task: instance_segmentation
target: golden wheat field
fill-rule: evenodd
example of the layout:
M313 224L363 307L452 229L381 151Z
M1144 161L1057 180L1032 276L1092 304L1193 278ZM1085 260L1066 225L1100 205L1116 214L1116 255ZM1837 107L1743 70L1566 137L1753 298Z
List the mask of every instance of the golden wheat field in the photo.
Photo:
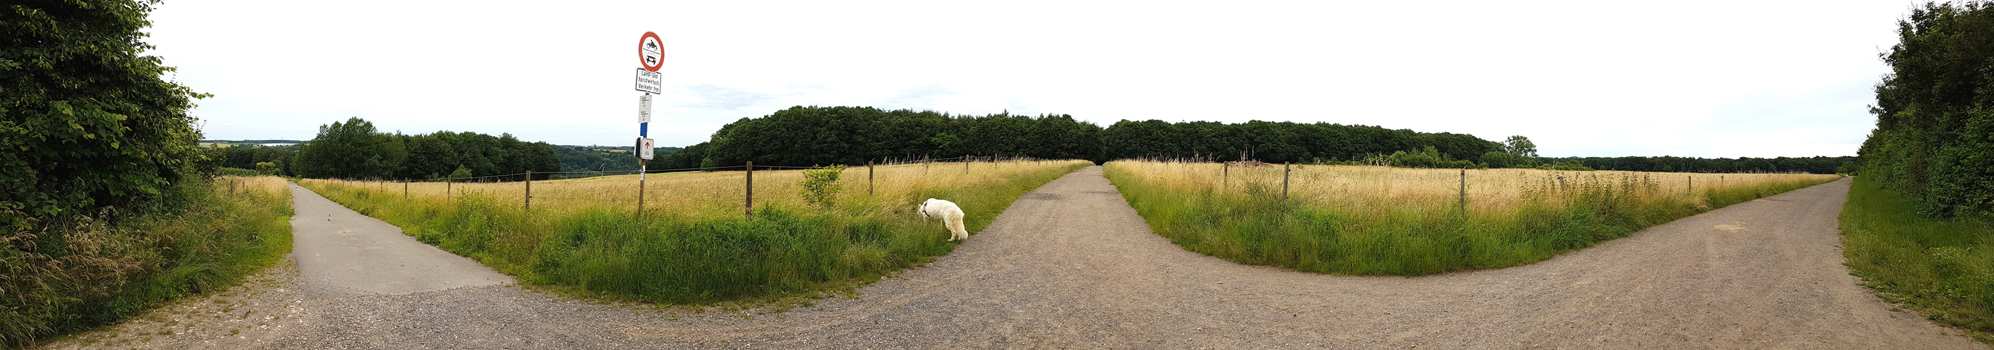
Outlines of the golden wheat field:
M1504 212L1525 201L1545 199L1552 205L1577 197L1559 194L1590 189L1617 189L1637 200L1656 199L1702 202L1710 193L1735 188L1754 188L1775 183L1823 182L1841 176L1814 174L1676 173L1614 171L1559 171L1532 169L1426 169L1379 166L1327 165L1265 165L1257 166L1149 161L1115 161L1115 165L1141 181L1189 192L1216 191L1248 191L1255 186L1271 195L1282 195L1284 175L1289 199L1317 206L1361 210L1445 209L1460 205L1465 191L1466 209L1472 213Z
M288 180L282 177L265 175L252 177L236 176L221 176L216 178L214 182L218 190L224 190L232 192L251 191L274 195L288 195Z
M871 167L859 166L845 169L840 177L839 204L849 209L905 209L889 206L908 205L926 198L915 198L925 189L941 187L959 188L997 182L1026 173L1084 163L1080 160L1016 160L991 162L914 163ZM643 183L644 210L647 214L672 212L741 213L747 197L747 172L735 171L659 173L645 175ZM638 175L618 175L591 178L531 181L531 212L558 215L591 207L616 208L622 210L636 210L640 183ZM374 196L406 196L415 201L446 201L471 193L479 193L501 201L514 201L525 207L529 183L520 181L504 182L412 182L305 179L300 184L333 185L366 189ZM802 208L806 206L799 193L803 170L755 170L753 174L753 205L757 207ZM874 208L851 208L854 204Z

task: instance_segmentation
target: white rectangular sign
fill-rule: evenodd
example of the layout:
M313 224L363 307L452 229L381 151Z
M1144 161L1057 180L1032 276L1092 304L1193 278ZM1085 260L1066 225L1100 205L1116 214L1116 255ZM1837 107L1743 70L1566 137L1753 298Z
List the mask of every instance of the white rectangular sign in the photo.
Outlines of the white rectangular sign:
M651 118L652 104L652 94L646 94L641 96L640 102L639 119L639 124L650 122Z
M636 90L652 94L661 94L661 90L662 74L657 72L651 72L641 68L636 68Z

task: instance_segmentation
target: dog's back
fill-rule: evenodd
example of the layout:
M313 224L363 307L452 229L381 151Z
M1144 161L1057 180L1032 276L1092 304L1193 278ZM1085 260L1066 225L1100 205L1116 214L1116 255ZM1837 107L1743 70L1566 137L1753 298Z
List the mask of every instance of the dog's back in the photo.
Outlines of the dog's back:
M962 221L965 214L956 203L945 200L931 198L922 203L919 210L924 217L941 219L946 227L951 233L951 240L961 239L966 240L968 235Z

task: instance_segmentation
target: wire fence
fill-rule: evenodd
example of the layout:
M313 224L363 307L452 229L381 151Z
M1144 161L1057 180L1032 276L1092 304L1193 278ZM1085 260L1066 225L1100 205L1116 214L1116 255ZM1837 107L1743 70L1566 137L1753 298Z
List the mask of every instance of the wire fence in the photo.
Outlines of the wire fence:
M724 175L728 182L739 181L739 185L728 185L717 180L704 182L677 189L681 193L690 191L704 193L699 197L714 197L714 193L727 187L738 188L744 215L752 217L756 199L755 171L789 171L827 168L832 166L802 166L747 164L690 168L607 171L528 172L466 177L443 177L424 179L326 179L351 185L369 187L376 191L393 192L397 186L403 199L440 194L444 200L453 200L469 190L493 193L515 193L525 211L531 212L536 201L605 203L618 198L631 198L639 216L644 215L646 201L658 196L646 195L646 176L686 173L716 173L739 174L739 179ZM862 184L864 193L871 195L878 186L875 167L884 166L922 165L923 172L937 164L962 164L962 174L968 174L975 164L986 164L1049 161L1044 159L1015 156L965 156L948 158L880 158L863 165L847 166L846 171L863 168L868 172L863 179L847 178L839 182L855 191ZM621 193L631 188L608 184L593 184L556 189L555 196L546 196L548 180L568 180L560 184L626 175L637 175L634 197ZM783 181L801 177L792 172L775 174ZM536 181L543 182L540 191L533 188ZM517 190L510 189L510 184L517 184Z
M1252 192L1275 196L1285 201L1292 199L1349 206L1382 208L1447 203L1453 209L1465 211L1477 207L1499 207L1535 198L1571 198L1585 194L1576 191L1591 191L1606 195L1673 196L1692 199L1707 195L1711 191L1781 181L1830 179L1836 176L1793 173L1664 173L1617 171L1582 171L1527 169L1442 169L1405 168L1362 165L1282 164L1252 162L1210 162L1182 159L1136 159L1129 162L1131 168L1150 180L1191 188L1203 187L1222 192Z

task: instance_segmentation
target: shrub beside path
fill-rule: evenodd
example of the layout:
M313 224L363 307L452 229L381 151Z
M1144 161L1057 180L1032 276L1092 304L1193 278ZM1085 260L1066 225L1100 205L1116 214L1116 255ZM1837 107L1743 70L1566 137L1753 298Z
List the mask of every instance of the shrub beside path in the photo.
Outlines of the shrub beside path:
M263 348L917 348L966 347L1182 348L1187 347L1262 348L1378 347L1505 348L1987 348L1873 296L1842 264L1836 220L1849 184L1847 179L1707 212L1528 266L1410 278L1333 276L1241 265L1185 251L1152 233L1094 166L1053 181L1012 204L991 226L939 260L861 288L859 298L827 298L809 307L768 314L756 309L691 313L549 296L501 283L395 294L331 287L309 270L277 270L226 294L225 302L190 301L118 327L61 342L54 347L86 347L86 342L121 348L248 347ZM241 334L190 329L224 323L246 325ZM299 194L298 218L316 216L303 202L320 197ZM188 327L186 334L134 336L130 334Z

